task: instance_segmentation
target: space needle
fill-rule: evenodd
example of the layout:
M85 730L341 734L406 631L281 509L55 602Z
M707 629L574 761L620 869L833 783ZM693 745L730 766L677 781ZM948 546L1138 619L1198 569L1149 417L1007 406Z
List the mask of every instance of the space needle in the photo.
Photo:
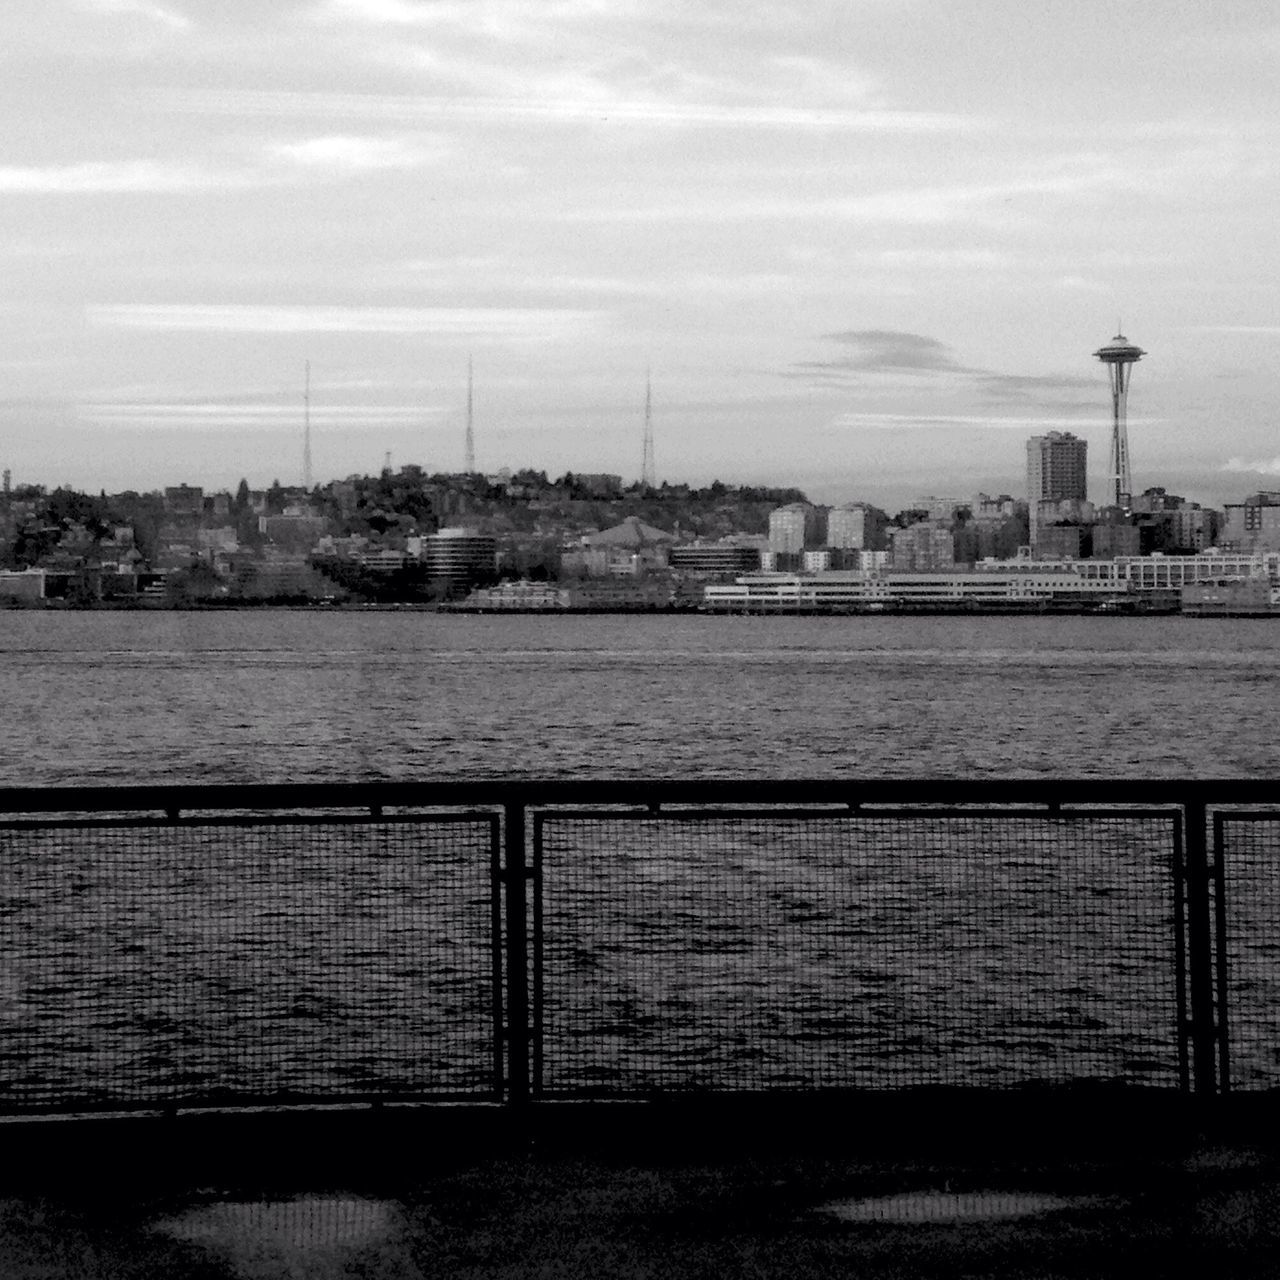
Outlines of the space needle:
M1108 366L1113 401L1113 429L1111 447L1111 480L1114 487L1112 498L1116 506L1128 507L1132 491L1127 434L1127 399L1132 365L1142 358L1146 353L1127 339L1122 333L1118 333L1113 340L1096 351L1093 355Z

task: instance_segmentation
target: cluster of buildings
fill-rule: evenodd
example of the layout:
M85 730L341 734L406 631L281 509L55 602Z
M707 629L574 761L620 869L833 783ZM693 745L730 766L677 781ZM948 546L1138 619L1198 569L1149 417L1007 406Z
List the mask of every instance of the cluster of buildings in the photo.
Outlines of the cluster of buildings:
M1101 503L1088 497L1086 440L1054 430L1026 441L1026 495L924 496L893 516L866 501L826 507L803 501L797 491L654 486L647 408L645 479L627 487L617 475L568 473L554 481L535 471L430 476L413 466L315 487L208 493L190 485L96 500L67 490L12 489L7 471L0 500L0 603L238 603L301 601L412 601L480 612L694 608L719 611L1089 610L1280 614L1280 492L1259 492L1217 511L1156 487L1132 493L1126 423L1129 375L1145 353L1119 334L1094 354L1109 371L1113 421L1107 490Z
M496 577L496 538L473 528L444 525L429 514L420 532L411 520L389 531L386 516L375 508L360 514L357 478L332 484L322 493L274 486L271 490L208 493L186 483L148 495L123 494L101 499L35 490L13 491L7 475L0 497L0 551L12 567L0 568L0 603L142 604L166 605L338 600L361 594L359 588L416 587L444 598Z
M894 518L863 502L825 510L797 502L774 511L759 570L705 586L704 607L721 611L1040 610L1280 614L1280 493L1262 491L1218 512L1157 487L1134 496L1117 489L1108 503L1097 506L1087 497L1087 441L1057 430L1027 440L1027 496L922 497Z

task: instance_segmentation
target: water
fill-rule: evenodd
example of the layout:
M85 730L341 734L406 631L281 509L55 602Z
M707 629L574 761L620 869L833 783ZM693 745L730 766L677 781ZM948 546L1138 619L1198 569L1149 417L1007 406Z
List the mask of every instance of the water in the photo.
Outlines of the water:
M1280 739L1271 731L1280 674L1280 626L1270 620L1078 618L753 618L681 616L453 617L419 613L327 613L317 611L210 613L0 613L0 785L201 781L311 781L499 777L1190 776L1273 776L1280 765Z
M1272 732L1280 631L1270 620L935 618L465 617L316 611L267 613L0 613L0 785L545 777L784 777L1275 776L1280 748ZM674 834L680 824L647 824L592 840L562 828L548 848L544 1079L550 1089L1010 1082L1087 1077L1169 1085L1177 1076L1170 883L1165 839L1105 830L1071 839L1005 827L889 833L848 818L841 827ZM324 834L206 827L88 835L9 834L1 862L0 1098L15 1104L414 1090L476 1092L491 1082L492 975L485 832L472 833L465 858L454 836L405 837L409 828L367 823ZM1277 1071L1269 1038L1257 1037L1247 1068L1264 1081Z

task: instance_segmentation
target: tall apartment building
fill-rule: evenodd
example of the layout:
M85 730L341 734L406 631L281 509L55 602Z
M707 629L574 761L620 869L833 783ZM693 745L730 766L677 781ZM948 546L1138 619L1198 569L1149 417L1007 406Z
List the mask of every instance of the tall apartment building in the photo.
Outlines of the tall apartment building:
M894 573L934 573L952 570L955 564L953 533L949 521L923 521L908 526L891 530L891 568Z
M869 504L855 502L832 508L827 515L826 547L831 550L843 552L882 549L885 544L885 529L887 525L887 516L883 511Z
M1039 507L1040 502L1083 501L1087 498L1087 442L1070 433L1054 431L1042 436L1034 436L1027 441L1027 488L1030 542L1034 554L1038 543Z
M816 546L819 540L819 517L816 508L806 503L793 503L776 509L770 513L768 550L775 554L777 567L784 569L799 569L805 549Z

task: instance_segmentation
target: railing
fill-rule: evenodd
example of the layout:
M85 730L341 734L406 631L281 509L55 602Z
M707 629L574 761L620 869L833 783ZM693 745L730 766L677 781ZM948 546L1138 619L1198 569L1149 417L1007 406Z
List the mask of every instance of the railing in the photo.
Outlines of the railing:
M1280 793L1269 782L982 781L970 782L558 782L0 790L0 1113L471 1100L523 1105L531 1100L962 1087L990 1090L1095 1082L1207 1096L1280 1087Z

